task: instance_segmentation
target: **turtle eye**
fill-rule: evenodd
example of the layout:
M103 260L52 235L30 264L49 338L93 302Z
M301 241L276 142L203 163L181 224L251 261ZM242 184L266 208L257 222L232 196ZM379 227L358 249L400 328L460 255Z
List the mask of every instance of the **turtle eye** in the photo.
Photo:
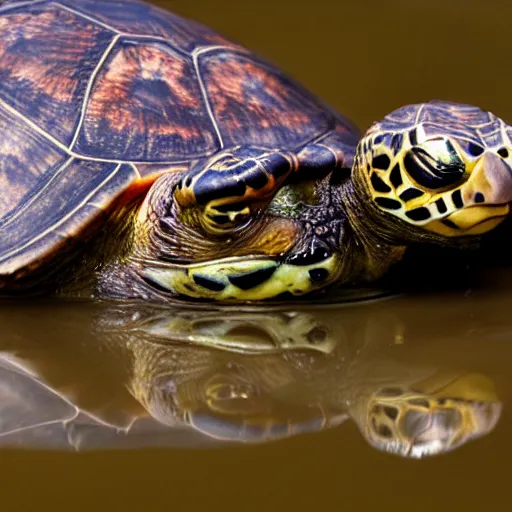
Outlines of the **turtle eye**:
M484 151L484 148L481 146L471 142L467 142L465 146L465 150L469 155L473 157L477 157L481 155Z
M449 140L441 138L427 140L421 144L412 147L404 156L404 165L406 170L412 179L419 185L431 189L440 189L454 184L460 181L465 172L465 167L463 162L458 155L453 145Z

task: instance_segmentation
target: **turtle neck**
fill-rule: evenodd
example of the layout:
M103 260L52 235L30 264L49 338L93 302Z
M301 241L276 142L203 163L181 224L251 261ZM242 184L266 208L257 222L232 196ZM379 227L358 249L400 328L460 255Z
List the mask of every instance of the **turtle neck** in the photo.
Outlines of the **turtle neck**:
M338 192L340 204L347 221L341 246L350 262L350 267L347 272L353 279L367 281L375 280L382 276L393 264L401 260L407 247L413 244L432 244L448 247L473 248L480 242L477 237L461 237L457 239L449 239L409 224L381 210L372 199L366 180L361 176L356 157L351 178L341 185Z
M373 281L381 277L389 268L392 264L400 260L406 248L404 243L395 235L394 230L389 228L383 220L376 208L372 208L372 201L368 198L363 199L360 192L352 179L342 184L339 190L339 200L346 219L341 245L344 256L346 281Z

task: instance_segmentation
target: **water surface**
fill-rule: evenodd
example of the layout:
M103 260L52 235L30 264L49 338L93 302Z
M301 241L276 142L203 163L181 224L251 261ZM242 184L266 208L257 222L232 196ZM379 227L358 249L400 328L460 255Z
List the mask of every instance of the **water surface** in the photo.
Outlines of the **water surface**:
M254 313L214 313L101 304L5 304L0 317L3 329L0 360L2 475L4 495L10 504L32 507L35 498L46 507L79 499L78 507L91 506L99 500L106 507L175 506L188 511L221 500L229 510L244 502L249 510L276 509L294 504L299 510L344 502L352 511L378 507L406 509L412 499L422 511L438 505L443 509L506 500L506 469L510 455L509 368L512 333L507 286L495 286L493 290L462 290L444 295L436 294L392 298L367 304ZM406 456L429 455L425 448L396 455L383 452L371 442L364 419L378 391L400 388L446 405L445 410L462 410L465 403L475 403L489 420L481 431L453 443L447 440L466 430L455 416L438 416L436 425L423 435L430 450L451 449L448 453L413 461ZM21 492L30 484L32 495Z

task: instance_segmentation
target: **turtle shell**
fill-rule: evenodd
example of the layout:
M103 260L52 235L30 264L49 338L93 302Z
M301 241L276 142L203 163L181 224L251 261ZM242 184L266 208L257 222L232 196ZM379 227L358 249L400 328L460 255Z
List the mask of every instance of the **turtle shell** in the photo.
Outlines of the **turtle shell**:
M30 449L69 450L76 451L100 449L132 449L146 447L168 447L193 448L208 447L223 442L184 425L177 425L171 428L148 416L125 416L120 413L115 419L101 417L89 411L82 410L67 397L51 387L21 363L3 353L0 357L0 392L2 396L2 405L0 409L0 446Z
M333 136L345 143L348 156L353 153L359 134L348 121L337 115L279 70L205 27L148 4L132 0L60 0L8 1L0 6L0 181L3 192L0 197L0 276L25 273L58 254L70 239L76 238L96 220L132 187L147 186L162 172L186 171L191 163L231 146L246 144L289 150L297 149L312 141L326 141Z

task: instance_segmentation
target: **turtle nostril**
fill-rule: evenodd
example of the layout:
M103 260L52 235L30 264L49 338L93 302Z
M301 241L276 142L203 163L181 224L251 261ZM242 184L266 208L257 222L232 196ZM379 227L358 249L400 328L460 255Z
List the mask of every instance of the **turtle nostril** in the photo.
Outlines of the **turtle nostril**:
M476 192L474 198L475 203L481 203L485 202L485 196L480 192Z
M497 154L503 158L508 158L509 154L507 148L503 147L497 150Z

